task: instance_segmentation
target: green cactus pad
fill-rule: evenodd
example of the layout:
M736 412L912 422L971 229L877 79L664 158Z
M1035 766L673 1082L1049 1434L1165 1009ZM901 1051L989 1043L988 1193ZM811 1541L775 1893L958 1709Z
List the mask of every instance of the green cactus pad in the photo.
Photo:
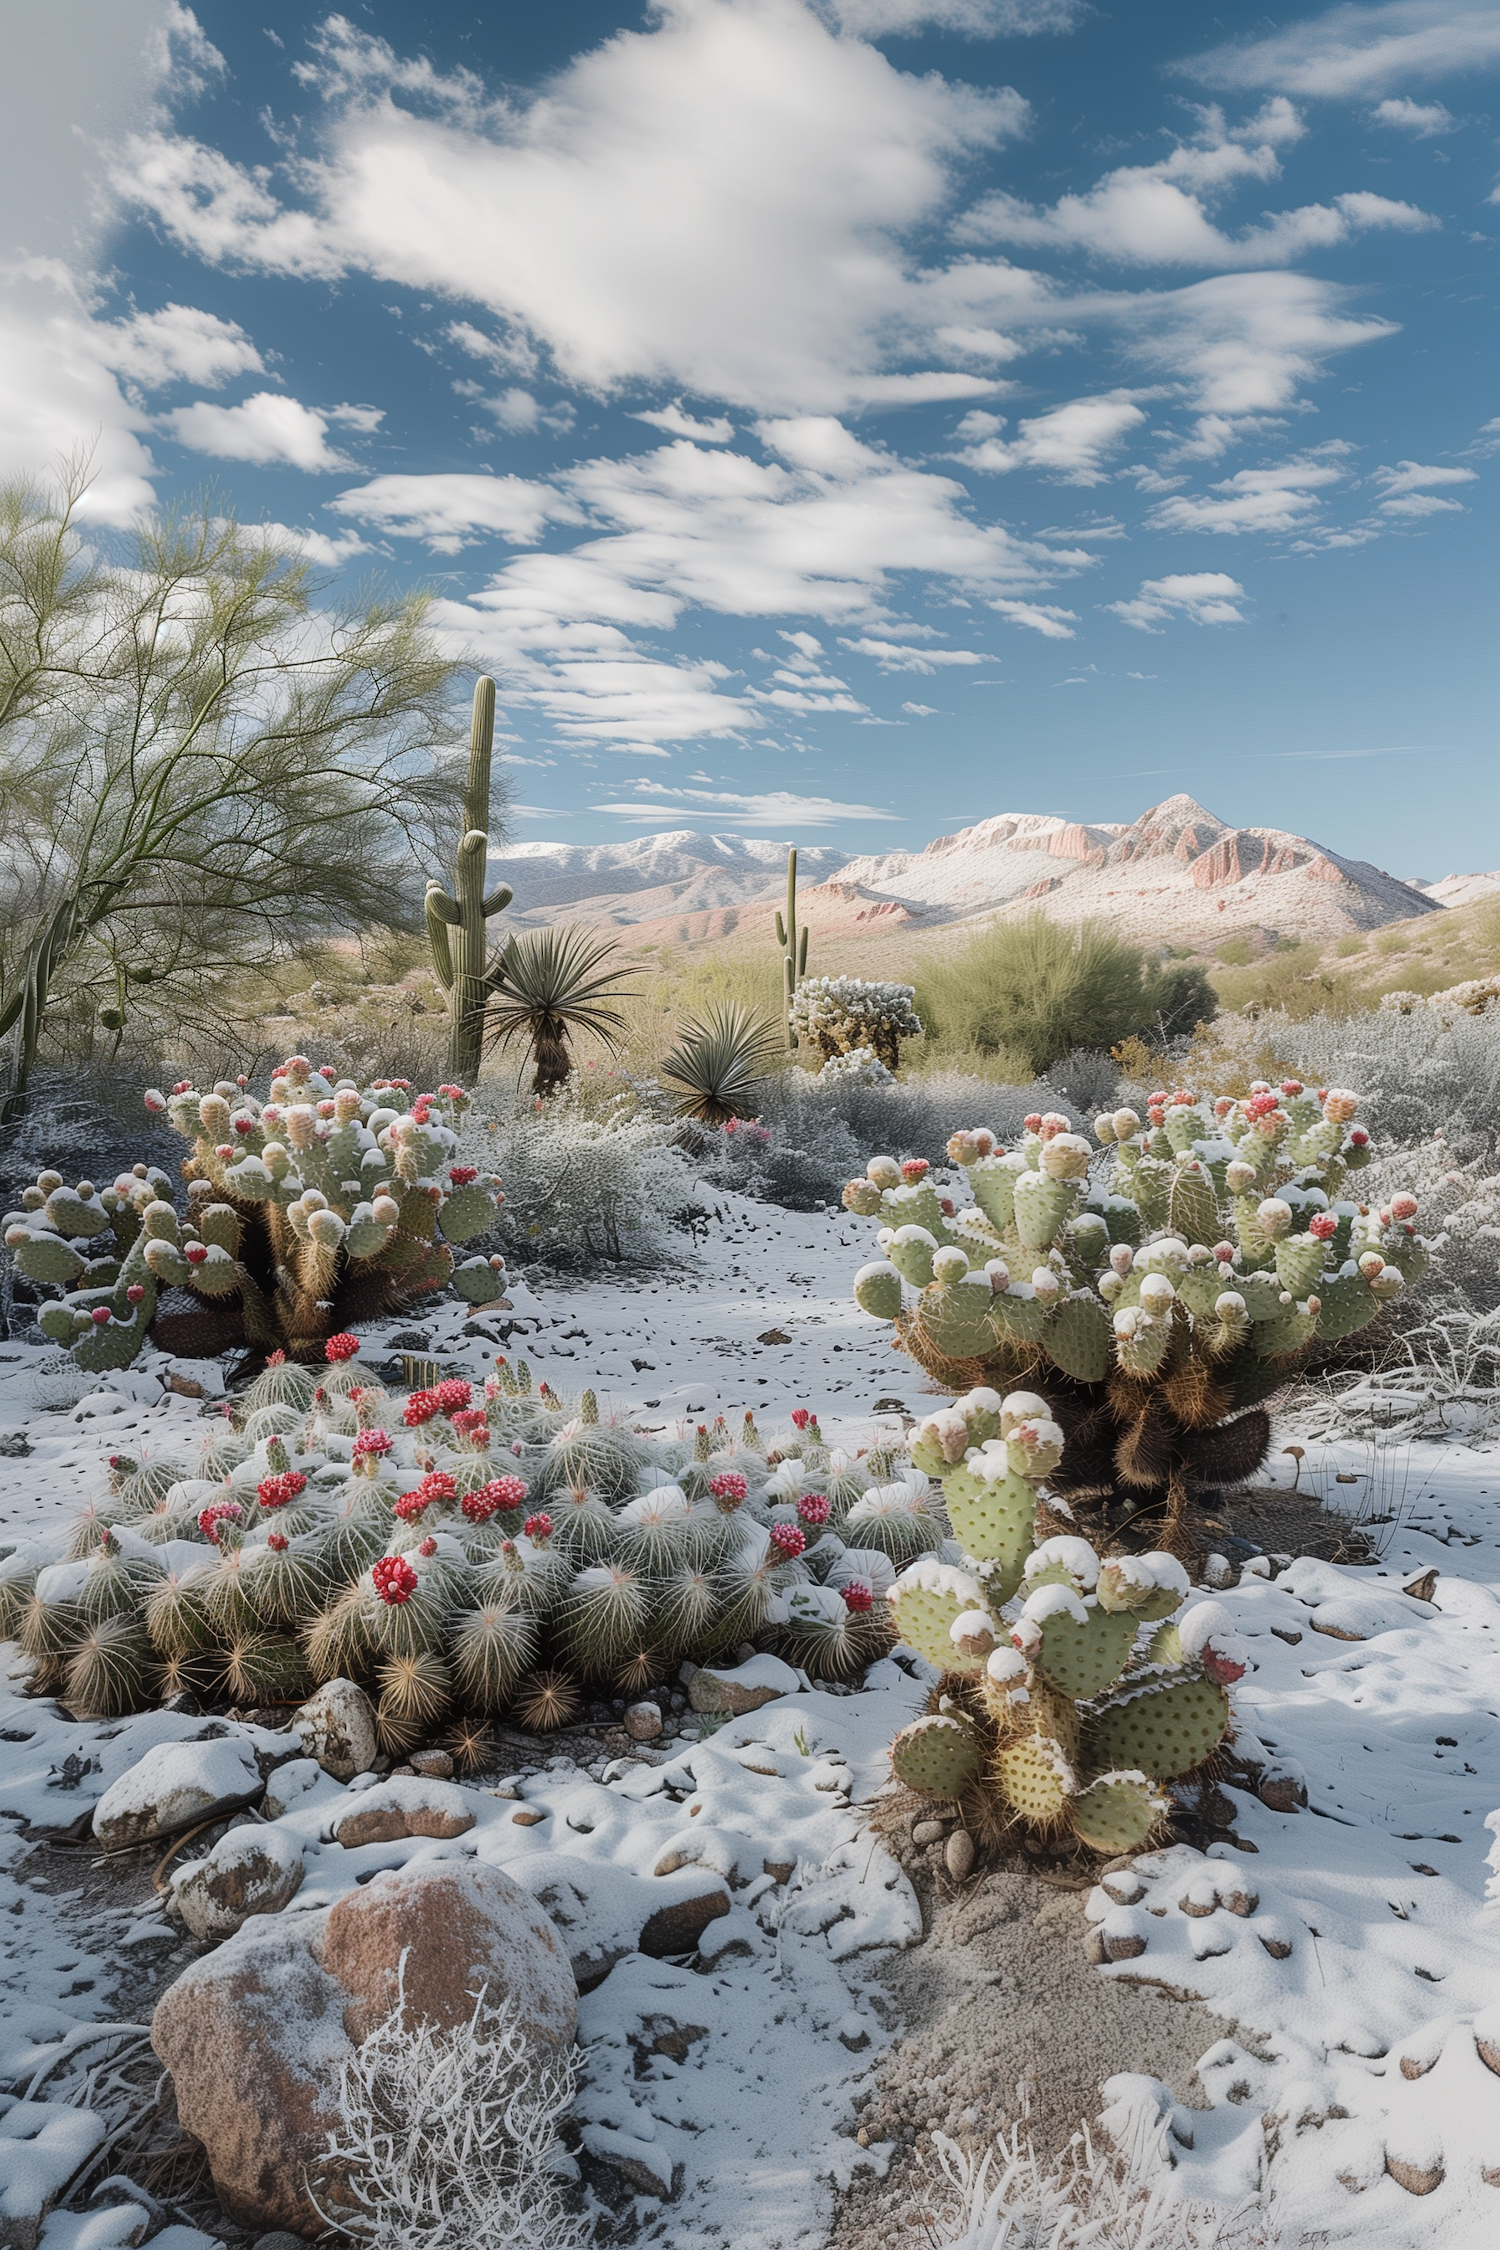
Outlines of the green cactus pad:
M1042 1174L1028 1171L1017 1178L1014 1201L1014 1225L1022 1246L1030 1251L1047 1248L1081 1203L1082 1189L1076 1181L1053 1181Z
M964 1553L976 1560L1001 1564L1001 1600L1007 1600L1018 1584L1026 1555L1031 1549L1036 1500L1031 1483L1011 1472L993 1480L984 1480L965 1469L950 1473L944 1484L944 1499L953 1533Z
M60 1235L38 1230L30 1233L14 1248L16 1267L27 1279L41 1283L70 1287L76 1285L84 1273L89 1260Z
M455 1266L452 1278L454 1287L467 1302L476 1305L491 1304L503 1294L503 1278L490 1267L488 1259L479 1256L461 1261Z
M990 1155L967 1168L967 1175L976 1203L999 1232L1004 1235L1011 1229L1014 1213L1014 1198L1017 1179L1028 1169L1020 1156Z
M1148 1661L1155 1666L1173 1668L1181 1666L1186 1661L1176 1620L1169 1618L1158 1626L1147 1647Z
M1055 1826L1065 1811L1073 1778L1063 1751L1055 1742L1029 1734L1002 1743L995 1756L992 1771L999 1793L1012 1810L1039 1827Z
M993 1347L995 1331L992 1317L995 1298L988 1276L981 1272L947 1287L930 1287L924 1291L921 1309L922 1327L935 1348L946 1356L958 1358L977 1356Z
M477 1182L470 1182L454 1189L442 1206L441 1221L444 1235L450 1242L465 1242L487 1230L493 1224L497 1210L496 1200L492 1193Z
M1082 1626L1062 1610L1046 1617L1041 1626L1041 1645L1034 1662L1053 1687L1078 1701L1100 1695L1118 1676L1130 1652L1138 1621L1128 1613L1110 1613L1090 1604L1087 1624Z
M1196 1320L1212 1321L1217 1298L1227 1289L1237 1288L1238 1282L1221 1280L1216 1264L1211 1263L1190 1268L1176 1282L1178 1296Z
M945 1712L921 1717L897 1733L891 1745L892 1767L897 1779L915 1792L943 1799L954 1799L975 1780L979 1770L979 1750L973 1727Z
M1325 1285L1320 1291L1321 1308L1316 1330L1320 1337L1336 1340L1356 1332L1373 1320L1380 1310L1380 1303L1358 1271Z
M887 1321L894 1320L902 1309L902 1283L900 1273L887 1261L876 1261L863 1266L854 1279L854 1295L861 1309L872 1316Z
M1107 1376L1111 1362L1111 1323L1102 1302L1090 1292L1077 1292L1064 1299L1046 1322L1041 1339L1050 1358L1064 1373L1080 1382L1101 1382Z
M1273 1273L1253 1271L1239 1276L1233 1286L1243 1298L1249 1318L1257 1324L1280 1320L1287 1308L1282 1303L1283 1285Z
M1291 1309L1284 1309L1281 1319L1257 1324L1251 1332L1251 1345L1257 1356L1267 1360L1288 1357L1302 1350L1317 1332L1319 1316L1299 1314Z
M914 1225L906 1225L896 1229L887 1243L887 1257L905 1282L924 1290L932 1280L933 1256L939 1244L928 1230Z
M1163 1676L1143 1675L1094 1710L1084 1734L1085 1753L1091 1767L1104 1770L1139 1770L1152 1779L1165 1780L1192 1772L1224 1738L1230 1719L1229 1699L1223 1687L1201 1675L1177 1671Z
M996 1293L992 1302L992 1311L997 1324L1019 1341L1033 1343L1040 1341L1045 1329L1045 1309L1037 1299L1030 1283L1012 1285L1006 1290Z
M1143 1778L1122 1775L1100 1777L1074 1799L1070 1809L1074 1831L1085 1844L1102 1853L1113 1855L1140 1850L1169 1814L1169 1802Z
M1305 1299L1309 1292L1317 1290L1324 1266L1325 1254L1323 1244L1314 1238L1294 1236L1277 1242L1274 1251L1276 1271L1282 1288L1289 1291L1295 1300Z
M1190 1244L1212 1245L1219 1240L1221 1229L1217 1201L1210 1176L1200 1162L1195 1161L1176 1168L1170 1187L1168 1201L1168 1223L1180 1232Z
M979 1582L953 1567L924 1559L904 1570L886 1597L900 1638L940 1670L978 1673L983 1667L983 1658L960 1652L950 1637L950 1626L965 1611L986 1606Z

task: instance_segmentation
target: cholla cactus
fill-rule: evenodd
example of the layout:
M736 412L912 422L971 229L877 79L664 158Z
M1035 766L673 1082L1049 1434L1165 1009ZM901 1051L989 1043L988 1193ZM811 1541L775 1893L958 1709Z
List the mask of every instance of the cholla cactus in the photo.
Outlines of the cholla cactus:
M1345 1181L1370 1161L1369 1135L1353 1122L1358 1097L1336 1088L1315 1093L1288 1079L1278 1091L1260 1083L1247 1098L1152 1095L1146 1121L1127 1108L1095 1120L1096 1140L1114 1156L1107 1170L1064 1114L1028 1117L1020 1145L1006 1153L986 1129L955 1132L947 1152L971 1199L941 1194L926 1162L878 1157L843 1191L846 1209L882 1220L880 1258L857 1274L854 1294L865 1311L894 1324L898 1343L948 1387L1045 1385L1067 1441L1052 1489L1075 1501L1107 1501L1115 1524L1144 1510L1167 1511L1169 1545L1191 1540L1184 1518L1189 1493L1241 1483L1265 1458L1270 1422L1258 1403L1286 1382L1317 1341L1343 1339L1365 1325L1424 1271L1429 1247L1415 1234L1416 1198L1406 1194L1375 1210L1344 1197Z
M15 1634L34 1666L33 1685L113 1716L185 1687L211 1702L287 1702L333 1676L351 1677L374 1695L383 1745L404 1752L453 1711L478 1719L507 1714L525 1724L563 1724L579 1708L581 1687L637 1693L669 1677L683 1657L705 1659L753 1638L826 1679L851 1679L894 1642L884 1597L899 1558L934 1548L944 1535L923 1474L873 1487L858 1459L822 1445L809 1414L772 1454L714 1424L700 1463L695 1429L661 1441L627 1427L590 1391L573 1401L527 1387L501 1362L491 1383L445 1378L400 1397L360 1379L355 1339L336 1335L325 1344L326 1379L310 1400L281 1364L269 1367L236 1401L237 1431L215 1441L212 1476L183 1463L113 1458L110 1493L46 1548L0 1570L0 1628Z
M476 1306L501 1298L503 1259L476 1257L455 1262L453 1249L490 1227L501 1199L497 1179L454 1161L466 1095L456 1085L414 1096L406 1082L335 1080L296 1056L277 1068L264 1104L230 1081L202 1094L184 1082L167 1095L148 1091L145 1103L189 1142L186 1213L174 1208L170 1176L141 1164L102 1191L45 1171L4 1222L4 1241L28 1279L61 1286L68 1294L41 1310L40 1325L88 1370L129 1364L155 1320L159 1288L177 1286L230 1315L201 1337L172 1332L176 1345L207 1341L212 1350L236 1341L295 1360L317 1360L330 1333L451 1284Z
M1064 1437L1040 1396L979 1388L918 1426L912 1459L941 1476L946 1510L963 1555L958 1565L919 1560L897 1578L887 1597L901 1637L945 1675L934 1710L899 1733L891 1749L896 1777L919 1792L953 1800L975 1791L991 1814L1110 1853L1138 1850L1161 1825L1169 1808L1159 1785L1199 1768L1229 1730L1228 1684L1243 1674L1246 1659L1219 1604L1199 1604L1177 1617L1189 1584L1181 1563L1165 1552L1099 1558L1089 1542L1070 1535L1031 1540L1039 1484L1056 1472Z
M866 1049L892 1073L898 1066L900 1041L920 1034L923 1028L913 1006L915 988L895 982L840 977L805 979L797 985L790 1007L790 1021L795 1033L828 1060Z

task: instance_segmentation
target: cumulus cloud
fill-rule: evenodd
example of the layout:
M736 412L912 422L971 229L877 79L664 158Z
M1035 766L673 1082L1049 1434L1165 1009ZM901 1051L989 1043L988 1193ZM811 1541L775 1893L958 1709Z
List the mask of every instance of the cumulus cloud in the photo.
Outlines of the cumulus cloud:
M1084 0L819 0L820 12L842 29L866 38L917 33L929 29L947 30L974 38L1062 33L1072 30L1085 12Z
M1201 625L1243 622L1243 613L1236 605L1246 598L1243 586L1225 573L1204 572L1174 575L1143 581L1136 598L1103 605L1128 625L1145 632L1159 633L1167 623L1183 617Z
M1250 533L1282 533L1302 529L1319 512L1321 490L1343 480L1345 472L1337 457L1348 448L1332 445L1270 467L1244 470L1214 485L1207 496L1177 494L1158 503L1150 518L1153 529L1239 535Z
M685 410L678 400L663 409L636 412L632 418L656 428L669 435L686 438L702 443L721 444L729 442L735 434L734 425L727 416L712 417L706 420L694 417Z
M125 321L99 325L99 352L112 369L147 390L181 380L212 389L237 375L264 371L261 356L239 324L172 301L156 313L135 312Z
M282 204L266 181L199 143L161 133L136 138L116 176L118 195L151 213L180 243L213 262L312 276L359 270L487 307L502 324L546 351L565 381L600 392L627 382L660 382L758 409L833 408L880 398L981 395L983 379L940 368L892 374L886 360L915 301L900 243L945 207L956 162L1025 128L1027 105L1010 89L987 90L899 71L878 48L834 32L797 0L674 0L647 32L623 31L573 62L529 105L501 110L482 101L472 80L422 78L420 107L402 105L415 69L346 24L324 32L321 89L328 97L323 159L306 170L311 207Z
M1422 232L1440 223L1413 205L1361 191L1275 214L1230 236L1209 215L1219 201L1248 183L1272 181L1281 173L1276 146L1301 134L1301 121L1289 102L1272 102L1248 127L1232 133L1219 110L1209 111L1202 132L1153 165L1118 167L1088 192L1067 194L1051 207L1039 207L1007 193L991 193L966 213L955 231L963 241L1082 252L1090 256L1125 263L1244 267L1287 264L1312 249L1327 249L1370 227Z
M1181 67L1205 84L1227 88L1272 86L1289 94L1333 99L1371 97L1408 84L1482 69L1500 59L1500 15L1489 0L1389 0L1375 7L1346 2L1265 38L1216 48Z
M1077 612L1064 608L1001 597L992 600L989 605L1010 622L1027 627L1051 639L1072 639L1078 620Z
M163 423L180 444L199 452L258 465L286 465L312 472L346 469L354 464L328 443L329 421L341 421L367 432L382 420L382 410L355 406L319 411L278 393L263 391L230 408L202 401L171 411Z
M1457 121L1442 102L1421 104L1408 97L1383 99L1372 112L1373 121L1410 132L1421 138L1447 134L1457 129Z
M549 521L580 522L578 504L552 486L516 476L452 472L426 475L387 474L343 492L326 505L335 512L372 525L388 533L421 538L436 552L451 554L472 543L478 534L497 535L511 545L532 545Z
M1477 471L1457 466L1428 466L1407 459L1397 464L1376 469L1374 476L1384 495L1378 504L1380 514L1389 519L1418 520L1440 514L1464 511L1462 501L1442 496L1430 488L1465 484L1476 480Z
M1051 473L1070 483L1093 484L1108 474L1107 457L1116 452L1126 436L1145 422L1145 412L1128 397L1108 396L1071 401L1020 423L1017 438L1008 441L996 435L982 434L985 424L1001 427L1000 417L973 415L965 419L977 440L956 457L965 463L981 470L1002 473L1025 467Z
M894 821L903 817L886 809L859 803L842 803L828 798L783 791L743 793L692 788L675 788L647 781L635 784L637 796L646 802L618 802L599 805L597 810L628 821L659 822L666 810L719 823L757 828L824 827L852 819Z

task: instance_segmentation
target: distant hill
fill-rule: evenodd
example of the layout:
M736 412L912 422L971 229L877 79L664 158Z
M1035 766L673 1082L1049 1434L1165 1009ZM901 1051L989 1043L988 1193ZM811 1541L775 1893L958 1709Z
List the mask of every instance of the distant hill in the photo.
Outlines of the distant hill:
M1416 885L1426 896L1444 907L1453 908L1500 895L1500 870L1483 873L1452 874L1436 882Z
M788 844L765 839L674 831L594 847L541 841L510 846L489 859L489 880L509 882L516 898L508 919L519 924L573 920L630 924L676 913L702 913L769 899L784 890ZM850 855L832 847L799 847L800 882L815 885L843 866Z
M1269 828L1231 828L1184 793L1151 808L1131 824L1086 824L1038 814L1000 814L918 850L854 858L831 847L798 847L803 902L812 921L923 933L951 923L1040 908L1060 920L1104 917L1138 942L1210 946L1232 930L1320 941L1443 910L1445 884L1424 890L1297 834ZM564 920L653 925L649 935L689 942L721 939L749 921L757 925L783 890L786 843L676 831L596 847L539 842L510 847L490 860L490 878L511 883L517 901L510 918L522 924Z

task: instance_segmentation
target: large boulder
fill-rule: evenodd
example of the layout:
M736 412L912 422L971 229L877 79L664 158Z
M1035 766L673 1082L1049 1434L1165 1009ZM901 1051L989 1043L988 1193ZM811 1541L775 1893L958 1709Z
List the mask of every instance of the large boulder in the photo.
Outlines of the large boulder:
M354 1683L340 1678L328 1682L294 1714L293 1724L304 1751L335 1779L344 1782L370 1770L378 1752L374 1709L368 1697Z
M231 1829L205 1856L178 1870L172 1881L171 1904L191 1934L203 1940L220 1941L233 1935L250 1916L280 1911L295 1894L304 1879L304 1854L295 1837L275 1826L261 1824Z
M441 1862L383 1873L322 1911L251 1919L216 1952L187 1970L159 2000L152 2023L152 2044L175 2082L179 2119L206 2149L216 2188L228 2212L248 2225L320 2235L339 2192L336 2180L321 2175L328 2134L337 2125L337 2090L342 2062L391 2009L401 1988L410 2016L446 2028L467 2020L482 1988L491 2002L514 1999L525 2036L542 2048L568 2045L576 2031L576 1988L558 1932L531 1896L496 1868L473 1862Z
M263 1794L264 1780L252 1745L241 1736L226 1736L215 1739L157 1744L116 1779L97 1801L92 1820L93 1835L107 1850L163 1838L218 1813L227 1814L250 1806Z

